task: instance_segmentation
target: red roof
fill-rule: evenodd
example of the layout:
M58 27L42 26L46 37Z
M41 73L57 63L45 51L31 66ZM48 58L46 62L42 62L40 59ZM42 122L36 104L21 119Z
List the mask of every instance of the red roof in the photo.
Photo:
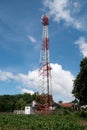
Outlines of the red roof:
M58 105L65 107L72 107L73 103L61 103Z

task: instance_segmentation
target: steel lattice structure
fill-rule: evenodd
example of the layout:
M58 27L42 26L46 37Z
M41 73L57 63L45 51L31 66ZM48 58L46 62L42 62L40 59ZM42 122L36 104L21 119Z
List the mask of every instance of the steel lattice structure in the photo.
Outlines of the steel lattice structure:
M41 20L43 28L42 33L42 41L40 55L40 63L38 75L39 79L39 85L38 89L39 87L39 91L41 95L41 98L43 98L38 100L43 100L41 101L42 107L46 106L45 107L47 110L51 105L52 107L53 102L51 88L52 88L51 85L51 69L49 57L49 36L48 32L49 18L47 14L46 14L42 16Z
M40 85L41 89L42 89L42 93L52 94L51 93L51 70L49 58L49 36L48 31L49 19L47 15L43 15L41 19L43 27L42 36L42 42L40 56L40 62L39 73L40 83L39 81Z

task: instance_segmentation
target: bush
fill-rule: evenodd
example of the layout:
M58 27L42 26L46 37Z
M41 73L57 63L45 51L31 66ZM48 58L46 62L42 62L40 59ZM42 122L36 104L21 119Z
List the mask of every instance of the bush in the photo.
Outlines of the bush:
M79 114L79 116L87 119L87 112L85 111L81 111Z

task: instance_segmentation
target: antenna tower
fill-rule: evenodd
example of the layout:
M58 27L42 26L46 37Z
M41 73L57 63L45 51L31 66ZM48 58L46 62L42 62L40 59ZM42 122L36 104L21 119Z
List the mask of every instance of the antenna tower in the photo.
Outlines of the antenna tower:
M41 20L43 29L42 32L42 41L40 55L40 63L38 76L39 78L39 88L38 86L40 94L39 100L42 101L40 102L43 109L47 110L52 107L53 102L51 88L52 90L51 81L51 69L52 69L50 65L49 54L49 36L48 32L49 18L47 14L46 14L42 16ZM37 97L38 99L38 96Z

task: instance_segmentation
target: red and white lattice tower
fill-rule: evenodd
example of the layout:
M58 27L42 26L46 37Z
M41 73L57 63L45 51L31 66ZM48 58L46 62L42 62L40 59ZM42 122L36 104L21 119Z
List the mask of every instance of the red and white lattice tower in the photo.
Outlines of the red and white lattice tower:
M47 14L45 15L43 15L41 19L42 25L43 25L42 38L42 42L40 54L40 59L39 74L39 87L40 93L47 95L47 97L45 97L45 101L43 101L44 103L42 104L46 104L47 103L49 107L51 103L50 104L50 99L52 103L52 100L50 96L52 95L51 90L51 69L49 57L49 36L48 32L49 18Z

